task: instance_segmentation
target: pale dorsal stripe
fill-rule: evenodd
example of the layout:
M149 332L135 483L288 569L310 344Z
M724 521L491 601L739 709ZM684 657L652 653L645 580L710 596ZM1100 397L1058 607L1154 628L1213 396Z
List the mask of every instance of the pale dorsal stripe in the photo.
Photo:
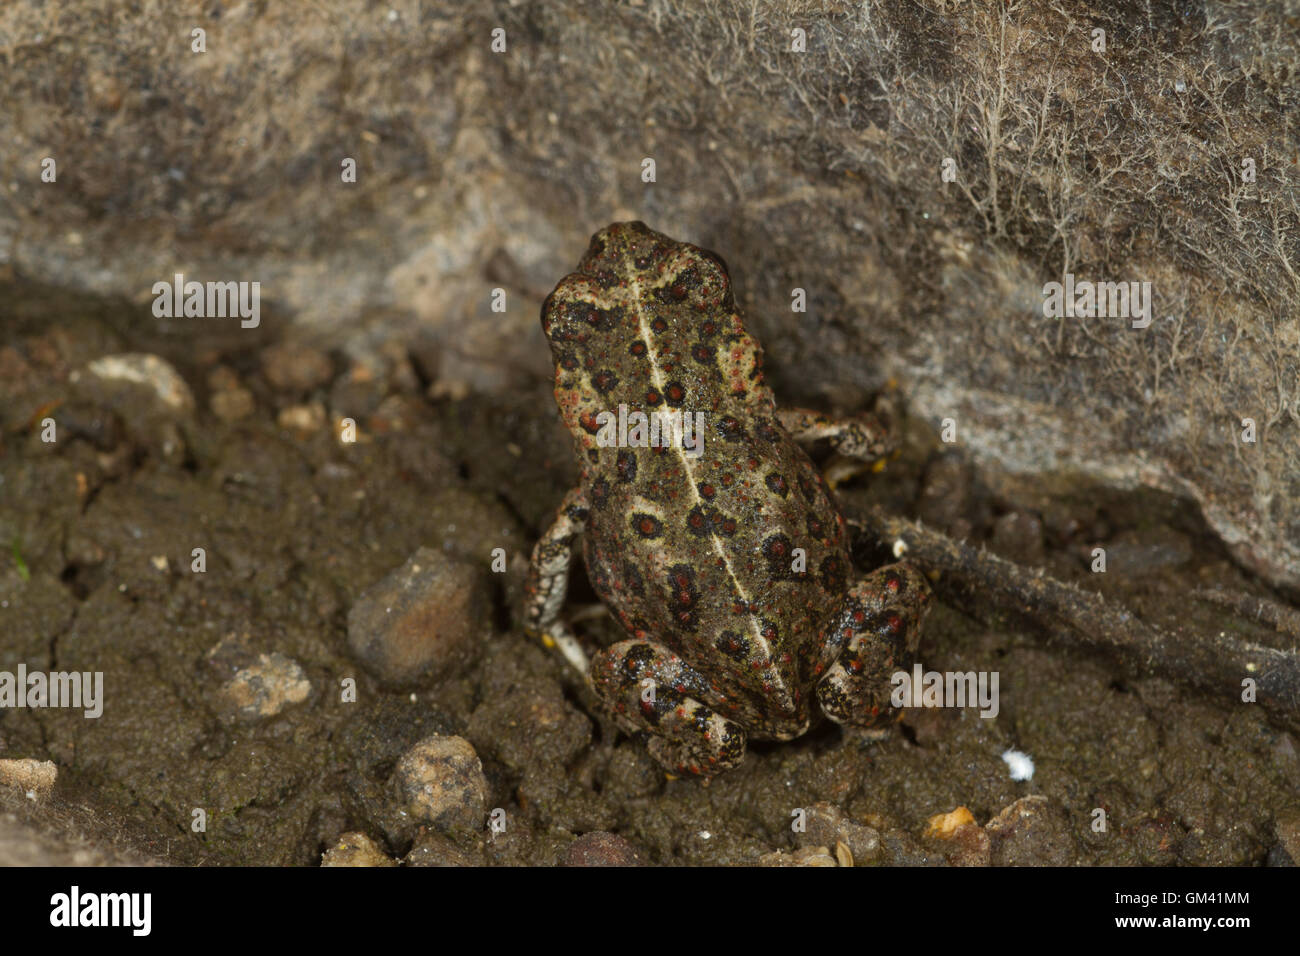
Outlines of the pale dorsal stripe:
M646 343L653 385L660 394L665 394L666 381L654 347L655 337L647 321L643 300L643 290L660 288L674 281L683 264L688 264L693 258L687 251L674 254L663 274L663 281L651 286L643 286L636 272L631 271L626 274L641 335ZM758 626L758 622L750 610L751 598L738 579L722 542L715 533L710 532L710 541L737 593L746 606L746 615L754 641L768 660L772 659L771 649ZM678 444L670 443L671 452L676 455L688 479L689 491L695 503L702 506L704 502L699 493L692 463ZM766 676L773 682L774 688L788 692L781 679L779 669L772 667Z

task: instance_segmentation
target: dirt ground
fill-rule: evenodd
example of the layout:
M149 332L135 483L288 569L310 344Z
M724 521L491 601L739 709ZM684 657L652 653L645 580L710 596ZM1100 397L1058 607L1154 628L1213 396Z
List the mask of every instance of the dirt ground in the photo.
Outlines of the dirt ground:
M881 741L825 724L795 742L754 744L742 768L708 782L665 778L638 741L615 732L556 656L527 641L519 626L519 601L528 550L577 471L543 377L532 375L494 396L432 397L422 357L393 342L366 364L289 340L274 321L245 336L213 323L192 337L167 339L139 307L12 281L0 287L0 669L103 671L104 715L49 709L0 710L0 759L52 760L58 781L46 798L0 787L0 825L30 834L36 859L150 859L179 864L315 865L348 834L364 834L384 857L431 864L548 865L600 856L655 864L828 863L885 864L1290 864L1300 815L1298 729L1265 701L1244 704L1233 686L1213 695L1132 671L1101 653L1050 644L1022 608L963 607L941 579L919 656L929 670L998 670L1002 705L992 720L968 710L909 710ZM857 480L837 492L849 518L875 504L1107 597L1176 634L1188 629L1290 648L1296 639L1193 595L1206 587L1280 600L1235 564L1189 503L1152 492L1127 494L1065 484L1038 500L1011 500L922 423L908 421L904 454L880 475ZM353 604L422 547L481 574L482 605L472 619L449 623L469 634L459 656L432 677L383 681L361 665L347 638ZM463 736L480 758L486 789L464 825L423 824L408 813L395 780L404 753L431 734ZM155 352L177 369L195 402L170 405L146 386L123 387L86 372L96 358L127 352ZM287 689L272 704L231 697L231 673L273 659ZM974 822L943 839L927 822L965 806ZM1012 748L1033 757L1033 779L1013 781L1001 755ZM618 639L609 617L591 616L581 627L587 641ZM359 441L341 443L332 424L345 414L357 422ZM1095 546L1107 548L1110 571L1089 572ZM577 582L574 607L594 600L585 581ZM864 566L880 558L867 540L856 555ZM55 442L41 440L46 417L59 425ZM193 549L204 548L206 571L193 573ZM504 549L506 571L490 572L495 549ZM488 827L482 814L497 810L505 828ZM782 356L769 354L779 392Z

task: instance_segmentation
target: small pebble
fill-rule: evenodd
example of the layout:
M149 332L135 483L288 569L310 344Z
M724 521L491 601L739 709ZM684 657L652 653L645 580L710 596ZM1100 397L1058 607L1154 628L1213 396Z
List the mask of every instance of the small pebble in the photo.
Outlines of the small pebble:
M305 701L310 693L311 685L300 665L280 652L261 654L253 664L238 671L221 689L220 694L226 704L237 712L240 717L249 720L271 717L283 711L287 706Z
M307 434L318 432L325 428L327 422L325 408L320 402L312 402L307 404L290 406L283 409L277 414L277 423L282 429Z
M769 867L836 867L840 865L829 849L824 846L810 846L801 848L791 853L780 850L767 854L759 858L758 865Z
M804 832L795 834L795 838L801 847L812 846L836 847L843 844L851 862L864 866L874 860L880 855L880 834L875 828L854 821L843 810L831 803L819 802L807 807Z
M471 858L446 836L423 828L403 861L406 866L429 867L467 867L477 865L475 860Z
M486 809L487 785L479 758L471 744L462 737L434 735L417 743L402 756L392 776L400 799L415 820L445 831L458 830L477 830L483 827Z
M1021 798L1007 807L985 826L991 844L991 863L996 866L1013 865L1035 865L1064 866L1077 858L1078 850L1064 810L1052 804L1044 795L1032 795Z
M231 422L248 417L255 409L254 397L250 391L241 387L214 392L209 401L209 407L214 415L224 421Z
M397 862L384 853L376 843L363 833L351 832L342 835L337 843L323 854L321 867L396 867Z
M348 615L348 642L355 656L376 676L390 685L404 685L426 677L435 678L449 675L461 669L479 648L478 636L482 627L488 626L488 603L484 579L479 570L431 548L421 548L403 565L366 590L354 603Z
M172 365L156 355L145 353L126 353L106 356L89 363L85 370L91 375L105 382L122 382L143 385L151 389L166 406L178 412L191 412L195 405L193 396L186 382Z
M562 865L568 867L615 866L620 867L643 866L646 862L635 846L623 837L606 831L595 831L582 835L572 842L566 850Z
M1300 810L1292 809L1279 812L1274 823L1276 836L1280 844L1292 861L1300 866Z
M935 837L941 839L950 839L959 828L966 825L975 824L975 819L969 809L964 806L960 806L950 812L933 816L928 821L927 836Z
M299 344L281 343L267 347L261 357L263 375L277 389L294 392L307 392L326 383L333 375L333 366L328 356L319 350Z

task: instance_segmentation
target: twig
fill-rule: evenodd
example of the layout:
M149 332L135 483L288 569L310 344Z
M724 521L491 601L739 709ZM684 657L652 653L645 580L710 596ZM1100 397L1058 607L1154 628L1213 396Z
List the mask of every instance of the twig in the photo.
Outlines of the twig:
M1267 599L1248 594L1234 594L1220 588L1202 588L1192 592L1195 596L1232 609L1244 617L1265 623L1281 633L1300 638L1300 612Z
M908 547L907 557L927 571L938 571L943 575L937 587L959 596L961 606L978 614L1014 609L1027 616L1055 639L1076 646L1100 647L1117 653L1126 664L1141 673L1158 675L1192 687L1240 701L1245 677L1256 681L1257 701L1293 722L1300 721L1300 656L1293 650L1281 650L1231 638L1180 631L1173 635L1139 619L1128 609L1075 586L957 542L917 524L874 509L866 516L865 529L887 547L900 540Z

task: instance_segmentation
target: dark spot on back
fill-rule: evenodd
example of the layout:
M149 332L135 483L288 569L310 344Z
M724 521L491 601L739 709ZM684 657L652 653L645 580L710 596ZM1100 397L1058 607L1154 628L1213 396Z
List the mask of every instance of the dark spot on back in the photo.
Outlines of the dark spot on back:
M631 517L633 530L641 537L647 539L653 539L659 537L662 533L662 522L654 516L640 512L634 512Z
M619 480L625 482L631 482L635 479L637 472L637 463L635 454L626 449L618 451L616 467L619 476Z

